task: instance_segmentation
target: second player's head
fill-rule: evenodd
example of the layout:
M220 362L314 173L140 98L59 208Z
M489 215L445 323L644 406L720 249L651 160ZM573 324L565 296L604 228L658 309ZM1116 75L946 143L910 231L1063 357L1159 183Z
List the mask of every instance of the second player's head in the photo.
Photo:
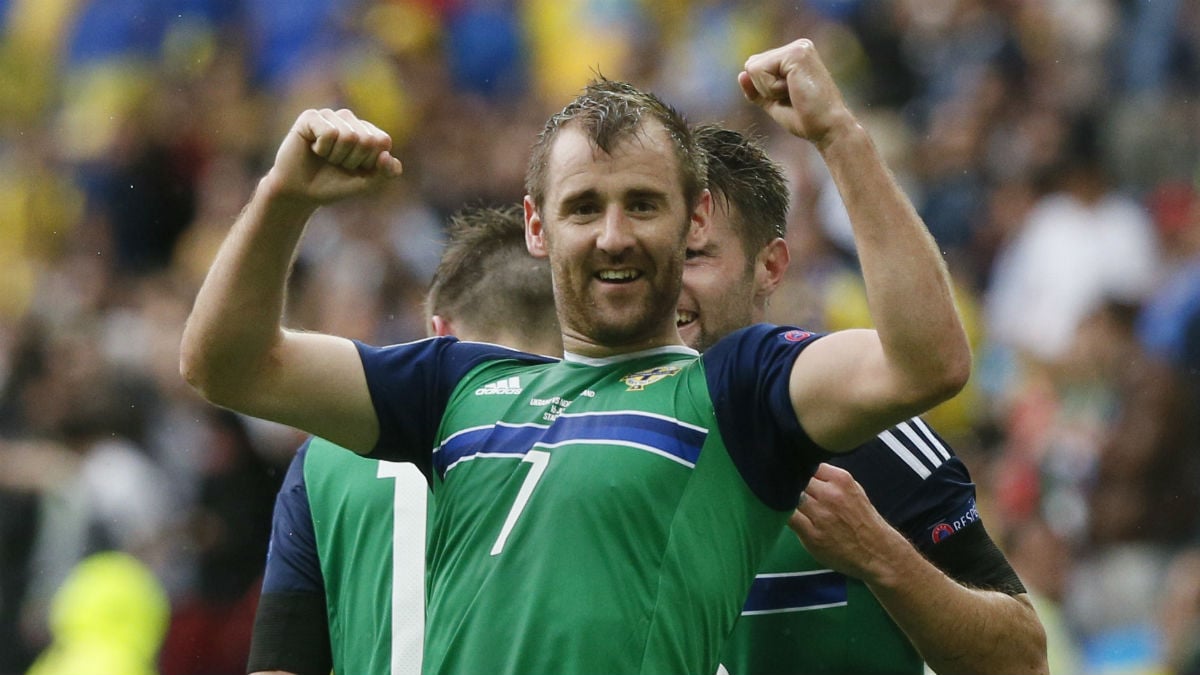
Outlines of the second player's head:
M466 340L495 343L534 353L556 355L561 354L561 336L555 313L549 266L545 260L532 257L526 248L521 206L513 205L505 207L466 207L453 215L449 225L447 242L440 262L431 282L426 307L431 333L438 335L452 334Z
M686 344L702 351L730 332L762 320L768 299L780 282L789 262L789 252L784 241L789 195L782 168L770 159L758 141L740 132L714 125L701 125L693 132L706 157L708 186L713 196L713 216L704 245L689 251L677 313L678 331Z

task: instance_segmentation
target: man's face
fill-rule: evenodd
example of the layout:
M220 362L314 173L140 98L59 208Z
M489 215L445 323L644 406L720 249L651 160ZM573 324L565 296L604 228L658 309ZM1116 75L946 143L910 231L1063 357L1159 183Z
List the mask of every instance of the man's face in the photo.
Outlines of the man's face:
M680 288L685 249L693 233L693 213L685 202L674 148L662 126L653 123L619 142L609 155L595 148L586 134L572 125L561 130L550 152L547 171L549 188L542 209L535 209L527 198L527 238L533 255L549 255L555 286L555 297L564 337L605 348L677 343L673 315Z
M679 333L685 344L700 351L706 350L728 333L761 320L766 296L756 281L756 265L751 265L741 239L737 235L732 217L724 200L715 200L707 239L700 249L689 250L683 274L683 284L676 315Z

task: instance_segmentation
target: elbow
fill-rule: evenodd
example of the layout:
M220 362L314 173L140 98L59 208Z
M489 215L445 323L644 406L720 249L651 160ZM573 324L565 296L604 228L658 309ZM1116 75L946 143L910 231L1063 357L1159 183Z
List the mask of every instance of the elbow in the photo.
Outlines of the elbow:
M969 347L965 347L952 358L948 359L941 374L940 383L940 394L943 401L954 397L965 388L970 378L972 369L972 358Z
M181 376L190 387L208 401L214 402L211 395L213 376L213 370L203 349L196 344L194 340L189 340L185 333L185 338L181 344L180 351L179 371Z
M1050 675L1050 671L1048 651L1048 639L1043 625L1034 608L1030 603L1026 607L1030 635L1029 644L1028 672L1032 675ZM1028 603L1027 596L1023 598Z
M908 389L912 396L910 402L914 408L923 411L934 407L958 395L966 386L971 375L972 361L969 348L943 356L934 364L909 375L909 385Z
M939 367L934 371L936 375L931 379L937 404L954 397L966 387L971 375L973 359L970 346L965 334L960 330L956 339L949 344L939 359Z
M237 364L234 359L225 357L202 340L190 335L185 329L185 335L180 347L179 372L185 382L205 400L215 405L228 408L235 408L239 404L232 396L245 386L237 380L237 375L248 371L244 364Z

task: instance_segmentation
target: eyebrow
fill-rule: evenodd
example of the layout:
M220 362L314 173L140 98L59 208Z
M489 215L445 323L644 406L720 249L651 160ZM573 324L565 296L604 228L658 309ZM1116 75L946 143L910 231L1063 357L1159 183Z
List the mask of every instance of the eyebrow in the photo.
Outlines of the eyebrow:
M593 188L589 188L578 192L566 195L560 203L560 213L568 213L578 204L598 199L599 195L597 191Z
M629 190L624 197L628 200L645 199L667 201L668 197L667 193L659 190L649 189L635 189Z
M601 197L599 193L595 188L589 188L566 195L560 203L560 212L565 213L569 212L576 206L581 203L597 200ZM623 201L644 200L652 200L664 202L669 201L669 195L664 191L648 188L634 188L625 192L622 197Z

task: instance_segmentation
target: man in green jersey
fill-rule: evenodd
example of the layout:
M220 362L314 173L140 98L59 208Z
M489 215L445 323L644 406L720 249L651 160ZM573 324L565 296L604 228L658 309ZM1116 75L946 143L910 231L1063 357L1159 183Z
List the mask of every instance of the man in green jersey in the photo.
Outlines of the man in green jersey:
M276 500L269 554L255 624L247 672L262 675L353 673L420 674L424 631L424 568L427 490L425 478L414 464L363 458L325 440L312 437L297 452ZM465 208L451 217L446 245L426 298L427 324L431 335L457 335L460 339L504 344L533 353L560 355L561 339L555 313L547 261L531 257L525 247L523 220L520 205L502 208Z
M746 96L794 135L812 142L826 161L851 215L876 328L817 336L799 329L762 324L734 332L701 356L681 343L674 318L686 248L703 248L711 213L701 154L684 120L657 98L622 83L596 82L549 122L533 149L524 208L528 249L550 262L565 354L562 361L446 338L381 349L326 335L285 330L280 324L289 264L306 222L319 205L362 192L400 173L387 136L349 111L303 112L223 245L196 301L182 340L181 371L212 402L294 426L374 457L415 461L432 481L434 515L429 536L425 664L427 673L712 673L756 571L821 460L855 446L958 392L970 371L970 352L953 303L946 268L931 238L844 101L809 40L800 40L750 58L738 82Z
M875 673L920 675L926 662L937 672L1001 673L1011 675L1046 672L1045 634L1021 583L987 533L975 507L974 489L966 469L948 446L919 419L907 421L818 469L792 522L804 546L791 531L783 531L755 580L747 603L721 659L731 675ZM688 253L678 313L680 333L687 344L704 352L727 333L762 320L768 300L787 270L789 254L784 237L789 198L782 171L753 139L735 131L708 124L694 131L708 158L708 184L716 205L705 247Z

